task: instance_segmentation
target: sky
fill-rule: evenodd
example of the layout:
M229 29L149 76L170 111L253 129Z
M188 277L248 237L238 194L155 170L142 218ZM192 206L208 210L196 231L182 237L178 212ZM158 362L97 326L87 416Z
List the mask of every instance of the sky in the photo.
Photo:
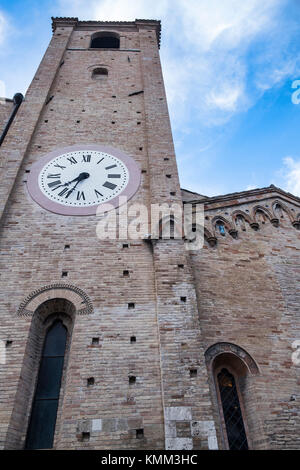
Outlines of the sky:
M51 16L75 16L82 20L117 20L130 21L138 18L162 20L162 43L160 52L171 120L181 187L210 196L275 185L300 197L300 0L87 0L0 0L0 96L11 97L17 92L25 93L51 38Z

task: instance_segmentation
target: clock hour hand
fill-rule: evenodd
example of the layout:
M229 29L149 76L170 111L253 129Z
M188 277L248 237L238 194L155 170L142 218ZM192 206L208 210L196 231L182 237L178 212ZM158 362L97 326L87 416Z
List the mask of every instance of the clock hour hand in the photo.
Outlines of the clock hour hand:
M77 182L74 186L74 187L70 189L66 195L66 198L68 198L76 188L79 183L84 180L88 178L89 178L90 175L87 173L81 173L78 177L69 183L69 184L75 181L77 181Z

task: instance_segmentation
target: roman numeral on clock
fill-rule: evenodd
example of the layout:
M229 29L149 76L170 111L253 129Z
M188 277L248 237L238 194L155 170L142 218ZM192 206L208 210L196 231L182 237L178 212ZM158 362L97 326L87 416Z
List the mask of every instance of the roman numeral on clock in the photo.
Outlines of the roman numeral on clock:
M74 158L76 157L68 157L67 160L70 161L71 164L77 164L78 163L76 159Z
M103 186L109 189L113 190L118 186L114 184L109 182L107 182L103 184Z
M49 189L50 188L52 188L56 189L60 184L61 186L61 181L59 180L52 182L48 184Z
M85 200L85 196L83 191L78 191L77 194L77 200L81 200L81 199Z
M94 190L97 197L98 198L99 197L103 197L103 194L102 194L98 191L96 189Z
M52 179L56 179L61 177L61 174L49 174L48 173L47 178Z
M61 169L65 169L67 167L57 164L56 164L53 166Z
M83 155L83 160L81 161L86 162L91 162L91 155Z

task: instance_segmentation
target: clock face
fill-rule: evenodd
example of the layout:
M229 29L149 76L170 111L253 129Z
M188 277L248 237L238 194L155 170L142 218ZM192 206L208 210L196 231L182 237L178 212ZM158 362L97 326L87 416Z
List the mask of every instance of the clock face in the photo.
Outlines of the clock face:
M93 145L77 145L55 151L45 156L35 164L30 172L28 183L28 189L33 199L43 207L53 212L66 215L86 215L95 214L97 210L107 210L103 204L108 203L118 208L120 196L126 196L128 200L137 190L140 182L140 171L133 159L115 148Z

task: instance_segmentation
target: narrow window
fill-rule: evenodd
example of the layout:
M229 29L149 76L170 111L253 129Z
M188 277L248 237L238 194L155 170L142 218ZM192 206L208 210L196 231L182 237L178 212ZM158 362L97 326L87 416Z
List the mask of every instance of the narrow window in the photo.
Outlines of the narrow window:
M32 407L25 448L28 449L49 449L53 447L55 429L58 405L66 344L67 334L67 330L60 320L57 320L47 332L43 348L35 394Z
M226 369L224 367L217 376L225 423L229 447L230 450L248 450L248 446L246 434L242 415L238 393L234 376Z

